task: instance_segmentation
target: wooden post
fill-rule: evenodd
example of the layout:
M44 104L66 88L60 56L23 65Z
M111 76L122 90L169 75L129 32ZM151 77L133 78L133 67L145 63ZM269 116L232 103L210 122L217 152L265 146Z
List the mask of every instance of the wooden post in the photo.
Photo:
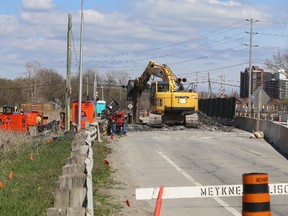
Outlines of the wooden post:
M72 15L70 14L68 14L68 23L67 42L67 69L66 86L65 105L66 108L65 113L65 129L66 131L70 131L70 120L71 122L70 116L70 112L71 94L71 54L71 50L72 32Z
M259 91L258 94L258 99L257 112L257 116L256 127L256 131L259 131L260 118L260 114L262 102L261 95L261 91Z

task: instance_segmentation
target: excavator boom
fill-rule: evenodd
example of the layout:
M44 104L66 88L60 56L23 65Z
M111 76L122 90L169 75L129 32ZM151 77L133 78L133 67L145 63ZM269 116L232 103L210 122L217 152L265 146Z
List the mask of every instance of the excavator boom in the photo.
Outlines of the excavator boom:
M142 92L149 87L150 92L149 95L150 106L149 108L151 113L156 115L150 116L150 124L154 123L161 126L164 124L183 124L187 126L193 126L198 125L198 115L196 114L198 110L198 94L190 89L190 91L185 91L182 83L182 79L178 79L167 65L163 64L163 65L158 64L153 61L150 61L141 76L133 80L129 80L127 87L127 99L133 101L133 115L134 123L139 123L139 103ZM158 77L162 81L153 81L150 87L148 84L149 83L151 76Z

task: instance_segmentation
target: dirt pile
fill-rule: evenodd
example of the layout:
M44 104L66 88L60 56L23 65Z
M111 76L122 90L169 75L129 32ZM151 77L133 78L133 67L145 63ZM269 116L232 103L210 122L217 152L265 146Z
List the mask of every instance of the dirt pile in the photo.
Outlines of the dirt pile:
M211 131L223 131L228 132L232 130L232 128L224 125L218 122L212 118L201 112L198 113L199 120L199 124L198 128L188 128L182 125L179 125L169 126L165 124L164 126L160 128L154 127L150 127L148 124L148 117L143 118L142 116L141 120L141 124L128 124L126 129L130 132L137 131L166 131L191 130Z

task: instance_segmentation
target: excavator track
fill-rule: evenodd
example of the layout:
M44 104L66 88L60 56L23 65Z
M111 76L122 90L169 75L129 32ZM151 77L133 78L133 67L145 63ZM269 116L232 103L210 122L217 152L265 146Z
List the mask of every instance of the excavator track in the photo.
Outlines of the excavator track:
M149 125L151 127L155 127L160 128L164 126L164 124L162 120L162 118L160 114L156 114L150 113L149 118L148 126Z
M190 114L185 116L185 127L194 128L198 128L199 124L199 118L197 113L193 113L195 114Z

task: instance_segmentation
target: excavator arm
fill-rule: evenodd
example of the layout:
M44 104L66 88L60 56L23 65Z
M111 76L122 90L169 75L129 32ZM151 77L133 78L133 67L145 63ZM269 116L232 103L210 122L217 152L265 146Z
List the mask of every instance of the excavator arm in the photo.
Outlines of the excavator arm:
M131 100L134 92L135 93L136 90L140 96L145 89L147 89L147 85L149 81L151 76L159 77L160 78L165 82L169 83L169 87L171 92L175 91L177 90L177 86L181 88L183 88L182 84L181 83L181 79L177 79L177 77L176 77L168 66L164 64L162 65L158 64L153 61L150 61L147 66L146 68L140 77L134 80L129 80L127 88L128 94L128 101L130 97L130 101Z
M151 77L152 76L160 78L163 82L168 83L169 88L169 92L175 92L184 90L183 83L182 85L181 79L177 79L177 77L176 77L168 66L164 64L161 65L154 62L155 61L150 61L141 76L137 78L134 80L129 80L127 87L127 100L129 101L133 101L133 122L135 123L139 123L139 103L141 95L142 94L144 90L148 88L148 83Z

